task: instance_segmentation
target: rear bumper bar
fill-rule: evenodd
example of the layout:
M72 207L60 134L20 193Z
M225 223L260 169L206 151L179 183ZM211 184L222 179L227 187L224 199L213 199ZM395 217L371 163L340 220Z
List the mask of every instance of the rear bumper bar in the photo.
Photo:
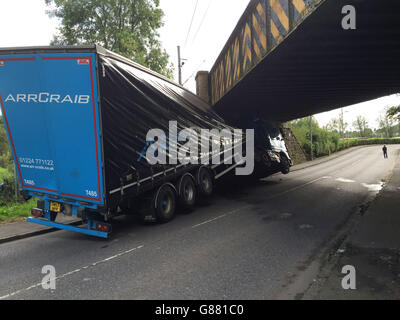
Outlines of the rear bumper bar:
M73 225L67 225L49 221L44 219L29 217L26 221L33 223L46 226L63 230L71 231L93 236L104 238L108 238L109 234L109 233L105 232L101 232L99 231L86 228L71 226Z

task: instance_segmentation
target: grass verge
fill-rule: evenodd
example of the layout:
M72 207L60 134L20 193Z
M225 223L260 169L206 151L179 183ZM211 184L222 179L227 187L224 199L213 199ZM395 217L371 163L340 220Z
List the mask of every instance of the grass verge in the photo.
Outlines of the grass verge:
M0 224L8 222L11 222L19 220L26 217L30 216L31 211L31 207L32 208L36 206L36 199L32 199L26 202L11 202L0 206Z

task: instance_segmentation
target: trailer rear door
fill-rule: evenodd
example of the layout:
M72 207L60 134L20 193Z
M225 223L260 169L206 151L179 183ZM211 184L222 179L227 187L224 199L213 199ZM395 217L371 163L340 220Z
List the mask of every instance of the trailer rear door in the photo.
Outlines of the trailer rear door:
M101 132L98 101L98 92L96 66L96 57L94 53L57 53L24 54L0 55L0 101L4 124L8 135L22 188L31 192L38 192L62 198L72 199L100 205L104 204L102 164Z

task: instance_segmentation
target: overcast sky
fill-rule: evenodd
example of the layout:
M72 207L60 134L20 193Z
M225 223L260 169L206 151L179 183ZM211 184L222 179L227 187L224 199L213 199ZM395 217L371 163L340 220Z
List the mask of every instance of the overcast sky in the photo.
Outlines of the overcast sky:
M250 0L199 0L195 12L196 0L161 0L161 6L165 14L164 21L165 25L160 31L162 44L170 56L171 62L177 67L177 45L181 46L182 56L188 60L183 68L183 79L186 87L193 91L195 90L194 76L198 70L210 70L236 24ZM0 21L0 47L33 46L48 45L56 31L58 23L57 19L51 19L45 14L46 7L43 0L1 0ZM358 115L364 115L368 120L370 127L376 128L378 124L376 120L386 106L400 105L400 96L390 96L355 106L345 108L345 121L351 124ZM340 111L337 110L315 116L321 125L326 125L332 117L337 117Z

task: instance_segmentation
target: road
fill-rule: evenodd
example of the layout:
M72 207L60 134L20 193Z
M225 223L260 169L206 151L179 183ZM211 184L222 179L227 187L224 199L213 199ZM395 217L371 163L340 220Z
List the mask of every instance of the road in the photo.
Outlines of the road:
M278 174L251 185L220 185L215 195L200 206L194 213L187 215L179 214L175 220L165 225L145 226L137 223L130 217L125 217L115 222L114 234L112 240L106 241L70 232L62 231L0 245L0 299L274 299L284 297L294 284L303 281L305 286L311 279L307 279L306 272L331 240L363 203L375 195L381 187L382 181L388 177L393 169L400 147L389 146L389 159L383 159L381 147L373 146L353 150L337 158L285 175ZM44 290L40 284L44 275L40 272L45 264L56 267L57 279L55 290Z

